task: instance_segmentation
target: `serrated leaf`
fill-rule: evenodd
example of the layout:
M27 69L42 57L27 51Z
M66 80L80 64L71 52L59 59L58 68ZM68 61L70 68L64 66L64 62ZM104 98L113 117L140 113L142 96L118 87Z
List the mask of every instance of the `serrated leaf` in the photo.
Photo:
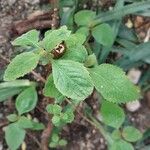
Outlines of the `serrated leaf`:
M114 38L113 32L111 27L107 24L103 23L104 24L101 24L97 26L92 29L92 34L96 41L101 44L105 46L111 46L113 44Z
M5 137L7 145L8 145L10 150L17 150L23 141L25 137L25 130L24 130L20 128L19 128L17 124L13 123L6 127L5 133Z
M105 101L105 102L102 103L101 109L101 113L103 120L104 123L110 126L115 128L119 128L121 126L125 119L125 115L123 109L117 105L116 104Z
M4 75L4 79L5 81L9 81L14 80L22 76L23 76L31 71L37 66L39 59L39 55L35 54L32 52L26 52L22 53L16 56L8 66L6 70Z
M60 106L56 104L50 104L48 105L47 105L46 109L48 113L56 115L59 115L60 114L62 110L61 106Z
M65 41L66 43L67 48L70 48L83 45L86 40L86 36L82 34L74 33L76 34L71 34L67 40Z
M121 140L114 142L112 146L111 145L110 150L134 150L133 146L131 146L133 145L125 141Z
M71 60L79 62L81 62L81 63L85 61L85 60L88 55L85 47L81 45L76 45L78 46L71 47L68 49L66 51L62 58L62 59Z
M52 74L50 74L45 84L44 90L43 91L45 96L54 98L58 98L62 96L62 95L55 86L53 79L53 78Z
M80 11L75 14L74 20L75 18L75 23L79 26L90 26L88 25L92 24L92 22L94 19L96 15L96 12L89 10L82 10Z
M45 37L41 43L41 44L43 47L44 48L48 51L50 51L59 44L63 41L67 40L71 33L71 31L67 30L67 27L66 26L62 26L60 29L49 31L45 34Z
M28 32L15 39L12 43L13 45L20 46L28 46L26 45L33 46L39 48L40 48L38 43L39 39L39 32L36 30L32 30Z
M52 69L54 81L54 83L57 89L64 95L70 98L75 99L79 101L83 100L92 93L93 89L93 85L91 81L91 79L88 72L85 67L81 64L80 63L69 60L58 60L52 62Z
M37 93L35 88L33 87L31 87L26 89L17 97L15 105L16 105L16 108L19 114L20 115L24 113L28 112L35 108L35 107L37 103Z
M139 97L139 92L135 86L131 83L123 71L119 68L115 66L108 64L102 64L90 70L90 74L92 78L94 84L98 92L100 92L104 98L105 99L108 101L116 103L123 103L138 99Z
M142 137L142 133L137 129L131 126L128 126L124 128L122 134L122 135L124 138L126 140L130 142L135 142L141 139Z

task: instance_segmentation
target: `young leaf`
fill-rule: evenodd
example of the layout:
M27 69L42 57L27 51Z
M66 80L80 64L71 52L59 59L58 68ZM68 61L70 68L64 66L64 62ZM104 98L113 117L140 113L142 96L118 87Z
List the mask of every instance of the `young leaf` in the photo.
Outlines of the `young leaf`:
M46 109L48 113L56 115L59 115L60 114L62 110L61 106L60 106L56 104L50 104L48 105L47 105Z
M52 74L51 73L47 80L45 84L44 90L43 91L45 96L49 97L56 98L60 97L62 95L55 86L54 83Z
M77 34L71 34L67 40L65 41L68 49L70 49L70 48L83 45L86 40L86 36L85 35L76 33Z
M23 141L25 137L25 130L22 129L18 127L19 126L15 123L13 123L6 127L5 133L5 137L7 145L8 145L10 150L17 150Z
M123 103L138 99L139 97L139 93L137 89L129 80L126 76L124 72L119 68L115 66L108 64L102 64L90 70L90 74L97 90L101 93L104 98L105 99L111 102L119 103Z
M86 49L83 45L78 45L76 46L75 46L66 50L65 54L63 55L62 59L71 60L83 63L88 55Z
M110 148L110 150L134 150L133 146L129 143L125 141L121 140L117 141L116 140Z
M29 129L33 127L32 121L24 116L20 117L20 118L17 122L18 126L21 128L25 129Z
M32 30L28 32L19 37L12 42L13 45L20 46L28 46L26 45L33 46L39 48L40 48L38 43L39 39L39 32L36 30Z
M96 41L105 46L111 46L112 45L114 40L113 41L114 37L113 32L111 28L108 24L102 23L104 24L101 24L97 26L92 29L92 34Z
M17 97L16 102L16 108L19 114L20 115L24 113L28 112L35 108L37 101L37 93L35 88L33 87L31 87L26 89Z
M57 89L64 95L70 98L75 99L80 101L83 100L92 93L93 89L93 85L91 81L91 79L88 72L85 67L81 64L80 63L68 60L58 60L52 62L52 69L54 81L54 85L55 84Z
M22 76L23 76L31 71L37 66L39 59L39 55L35 54L32 52L25 52L23 53L22 53L16 56L8 66L5 72L4 76L4 80L7 81L14 80Z
M16 88L10 88L0 89L0 102L2 102L8 99L8 98L20 93L23 89L20 87Z
M41 44L47 51L51 51L52 49L63 41L67 40L71 33L71 31L67 30L67 27L66 26L62 26L60 29L49 31L45 34L45 37L41 43Z
M32 126L33 124L32 130L43 130L45 127L43 123L36 122L32 121Z
M7 118L10 122L14 122L18 120L18 116L15 114L11 114L7 116Z
M124 138L126 140L130 142L135 142L142 138L142 133L137 129L131 126L128 126L124 128L122 134L122 135Z
M90 10L82 10L78 12L75 14L74 20L75 18L75 23L79 26L90 26L88 25L92 24L92 22L94 19L96 15L96 12L94 12Z
M122 108L121 108L117 105L116 104L105 101L105 103L104 101L101 108L101 112L104 123L110 126L115 128L119 128L121 126L125 119L125 115Z
M87 27L80 27L76 32L76 33L85 35L87 37L89 34L89 28Z

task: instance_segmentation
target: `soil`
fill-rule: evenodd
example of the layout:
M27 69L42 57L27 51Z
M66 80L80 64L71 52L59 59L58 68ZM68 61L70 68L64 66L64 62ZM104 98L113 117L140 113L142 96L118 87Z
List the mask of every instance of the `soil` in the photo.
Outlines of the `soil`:
M12 47L10 41L12 41L14 37L12 34L11 29L12 25L15 21L19 21L28 18L32 14L40 10L42 5L47 4L46 0L7 0L0 0L0 54L10 59L17 53L18 53L22 50L16 49ZM63 149L70 150L107 150L106 142L99 132L95 129L87 122L77 114L77 116L75 120L72 124L65 127L62 132L62 136L67 140L69 144L64 148L57 148L61 150ZM130 122L143 132L150 128L150 95L148 91L142 95L144 95L144 99L141 100L141 107L136 112L132 113L127 110L126 111ZM0 150L7 150L7 146L4 140L4 133L5 127L8 123L6 116L11 113L15 112L14 105L14 98L10 98L9 100L3 103L0 103ZM29 131L26 137L25 142L26 146L27 146L26 150L40 150L38 144L41 140L41 132L33 132ZM30 113L30 117L34 118L47 124L46 118L43 118L44 114L42 114L40 110L44 110L45 104L48 102L43 97L39 95L40 98L38 106L40 109L35 108L35 111ZM147 25L144 27L138 27L136 19L132 19L136 25L136 29L137 33L143 33L141 36L141 40L145 38L147 32L150 24L146 18ZM91 104L95 112L100 108L96 106L97 101L97 97L86 99L87 103ZM0 59L0 80L5 69L7 64L5 59ZM110 5L115 3L109 1ZM41 68L39 66L38 71L41 71ZM108 3L105 2L107 8ZM142 18L143 23L146 22ZM102 0L100 4L103 4ZM31 75L30 78L34 78Z

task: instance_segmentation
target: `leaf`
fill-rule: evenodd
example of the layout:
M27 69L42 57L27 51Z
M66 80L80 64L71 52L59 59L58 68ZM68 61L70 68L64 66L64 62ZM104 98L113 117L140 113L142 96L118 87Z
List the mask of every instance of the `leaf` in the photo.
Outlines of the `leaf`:
M16 80L14 81L4 82L0 83L0 89L9 88L14 88L18 87L16 88L21 87L19 88L24 87L28 87L32 85L33 85L34 82L30 82L29 80Z
M104 24L101 24L97 26L92 29L92 34L96 41L105 46L111 46L112 45L114 41L114 37L112 29L108 24L102 23Z
M29 129L33 127L32 121L29 119L23 116L21 117L20 118L17 122L18 126L21 128L25 129Z
M23 89L21 88L7 88L3 89L0 89L0 102L2 102L15 95L20 93Z
M39 39L39 32L36 30L32 30L28 32L15 39L12 43L13 45L20 46L28 46L26 45L33 46L39 48L40 48L38 43Z
M125 141L121 140L114 142L110 149L111 150L134 150L133 146L129 143Z
M18 116L15 114L11 114L7 116L7 118L10 122L14 122L18 120Z
M93 85L90 77L88 72L85 67L81 64L80 63L69 60L58 60L52 62L52 69L54 81L54 83L57 89L64 95L72 99L75 99L79 101L83 100L92 93L93 89Z
M37 93L35 88L33 87L31 87L26 89L17 97L16 102L16 108L19 114L20 115L24 113L28 112L35 108L35 107L37 103Z
M5 133L5 137L7 145L8 145L10 150L17 150L23 141L25 137L25 130L22 129L18 127L19 126L15 123L13 123L6 127Z
M82 34L74 33L76 34L71 34L67 40L65 41L68 49L70 49L70 48L79 46L83 45L86 40L86 36Z
M121 137L121 132L118 130L114 130L111 135L112 139L115 140L119 140L123 137Z
M95 65L96 63L97 65L97 59L95 55L96 54L93 54L89 55L86 59L84 64L86 67L90 67Z
M79 26L90 26L91 23L92 25L92 22L94 19L96 15L96 12L89 10L82 10L78 12L75 14L74 20L75 18L75 23Z
M48 31L48 33L46 33L45 38L44 38L42 42L41 40L41 44L43 47L44 48L48 51L50 51L63 41L67 40L69 37L71 33L71 31L67 30L67 27L66 26L62 26L61 28L56 30Z
M117 105L106 101L102 103L101 109L101 113L103 120L104 123L110 126L118 129L122 124L123 123L125 119L125 115L123 109Z
M123 71L119 68L115 66L108 64L102 64L90 70L90 74L94 83L95 86L98 92L100 92L104 98L105 99L108 101L118 103L123 103L138 99L139 97L139 93L137 89L129 80Z
M35 54L32 52L24 52L24 53L17 55L8 66L5 72L4 76L4 80L7 81L15 80L16 79L23 76L31 71L37 66L39 59L39 55Z
M88 55L85 47L81 45L76 45L78 46L71 47L68 49L66 51L62 58L62 59L71 60L79 62L81 62L81 63L85 61L85 60Z
M62 110L61 106L60 106L57 104L50 104L48 105L47 105L46 109L48 113L56 115L59 115L60 114Z
M141 139L142 137L142 133L137 129L131 126L128 126L124 128L122 134L122 135L124 138L126 140L130 142L135 142Z
M54 98L58 98L62 96L62 95L55 86L53 79L53 78L52 74L50 74L45 84L44 90L43 91L45 96Z
M32 129L33 130L43 130L45 127L43 123L36 122L32 121L33 126Z
M76 33L85 35L87 37L89 34L89 28L87 27L80 27L76 32Z

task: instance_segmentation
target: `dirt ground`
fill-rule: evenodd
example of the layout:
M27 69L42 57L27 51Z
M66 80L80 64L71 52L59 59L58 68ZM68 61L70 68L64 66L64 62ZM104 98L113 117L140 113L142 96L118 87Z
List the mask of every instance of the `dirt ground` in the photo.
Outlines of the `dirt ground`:
M11 31L12 24L16 21L25 19L29 16L36 11L41 9L42 5L46 1L34 0L0 0L0 54L7 58L11 58L19 51L12 47L10 42L14 37ZM107 150L106 143L103 138L97 130L93 129L93 127L84 120L77 115L75 121L70 125L66 126L62 132L62 137L66 138L69 144L63 149L72 150ZM150 91L143 94L143 97L140 102L141 104L140 108L135 112L133 113L126 110L127 116L128 114L129 121L143 132L150 127ZM3 103L0 103L0 150L6 150L7 148L6 144L4 140L4 126L8 124L6 117L9 114L15 111L12 99L11 99ZM25 141L27 146L27 150L39 150L38 143L41 139L41 132L30 132L26 137ZM149 22L143 24L147 27L142 26L137 29L138 34L141 35L141 39L145 37L149 26ZM41 121L46 121L41 117L43 117L40 111L35 109L35 112L31 112L31 116ZM4 59L0 59L0 80L7 63ZM95 96L95 99L89 99L92 101L97 101ZM39 100L43 102L43 99ZM97 106L95 109L99 109Z

